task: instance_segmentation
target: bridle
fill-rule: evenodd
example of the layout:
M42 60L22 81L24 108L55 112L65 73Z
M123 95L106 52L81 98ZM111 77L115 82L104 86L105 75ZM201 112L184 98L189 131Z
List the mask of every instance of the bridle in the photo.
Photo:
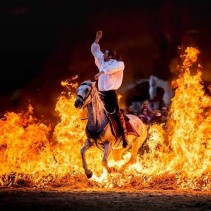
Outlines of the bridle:
M92 84L89 84L85 82L81 83L79 87L85 85L89 86L90 87L92 88L90 90L84 99L80 94L77 94L77 98L79 98L82 102L82 106L85 107L86 105L85 104L88 98L89 97L92 90L93 89Z

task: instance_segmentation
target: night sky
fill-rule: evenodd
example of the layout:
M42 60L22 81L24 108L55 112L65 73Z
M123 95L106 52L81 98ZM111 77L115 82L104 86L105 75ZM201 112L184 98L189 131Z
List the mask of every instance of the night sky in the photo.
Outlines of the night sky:
M204 69L203 79L211 82L211 15L211 8L205 0L196 1L186 0L132 0L128 1L110 0L79 0L75 1L65 0L1 0L0 17L1 37L0 41L1 65L1 77L0 94L1 112L18 108L31 102L40 113L52 112L57 98L62 89L59 82L77 74L80 81L89 79L93 80L94 74L98 71L89 47L94 40L96 30L103 29L103 37L100 43L103 51L107 48L114 48L122 57L126 65L123 88L129 83L133 83L139 78L147 78L153 74L165 80L170 80L176 76L172 74L171 65L178 56L178 46L192 44L198 47L201 53L199 59Z

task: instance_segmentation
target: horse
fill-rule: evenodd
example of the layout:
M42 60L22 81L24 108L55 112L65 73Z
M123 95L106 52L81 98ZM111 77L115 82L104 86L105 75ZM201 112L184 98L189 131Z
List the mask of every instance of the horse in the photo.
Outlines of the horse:
M136 162L139 149L140 149L147 137L147 127L137 116L130 114L124 114L128 120L128 124L131 124L136 134L128 132L127 139L129 143L127 147L123 149L122 142L122 136L117 137L114 132L114 129L111 122L111 115L107 112L102 99L98 90L96 86L96 82L94 82L87 80L80 84L77 88L77 93L76 98L74 104L75 108L80 109L87 108L87 122L85 132L86 130L86 140L80 151L82 160L82 165L85 172L87 178L92 178L93 172L88 168L85 156L86 151L92 146L96 146L104 152L102 162L102 164L109 173L117 170L113 168L108 166L109 156L113 155L115 161L122 159L123 153L131 148L131 156L129 160L122 168L125 169L128 165L133 164Z
M171 103L171 99L173 98L174 94L174 92L169 82L164 80L160 79L157 77L153 75L151 75L149 79L149 91L150 99L153 100L157 94L157 88L159 87L163 89L164 91L163 98L164 104L165 102L166 107L169 107Z

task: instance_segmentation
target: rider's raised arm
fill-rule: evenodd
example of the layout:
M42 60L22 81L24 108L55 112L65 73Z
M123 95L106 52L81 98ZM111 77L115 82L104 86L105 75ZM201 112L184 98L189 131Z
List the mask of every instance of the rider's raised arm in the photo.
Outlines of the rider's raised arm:
M95 59L95 63L99 69L101 62L102 64L103 59L103 55L104 55L101 50L100 47L99 42L102 37L102 31L97 31L96 33L96 37L94 42L91 46L91 51Z

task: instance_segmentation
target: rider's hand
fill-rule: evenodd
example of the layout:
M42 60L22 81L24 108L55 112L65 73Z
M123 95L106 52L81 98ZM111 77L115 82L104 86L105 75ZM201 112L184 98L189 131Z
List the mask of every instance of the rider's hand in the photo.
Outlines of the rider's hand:
M100 39L101 39L103 34L102 31L103 30L100 30L96 32L96 37L95 42L98 43Z
M105 73L102 71L100 72L98 72L94 77L95 80L98 80L101 75Z

